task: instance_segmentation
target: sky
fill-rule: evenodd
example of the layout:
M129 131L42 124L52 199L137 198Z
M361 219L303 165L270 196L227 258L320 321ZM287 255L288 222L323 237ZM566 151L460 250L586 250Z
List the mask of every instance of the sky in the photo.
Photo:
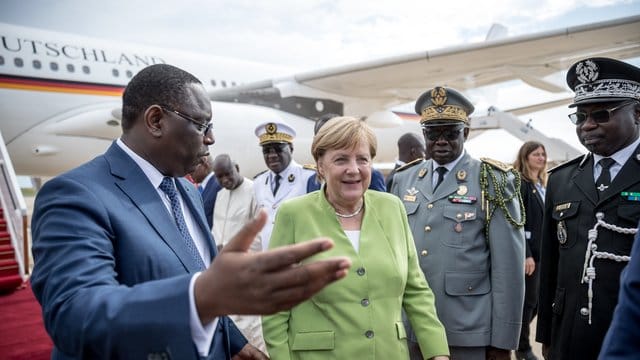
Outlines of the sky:
M83 0L1 0L0 5L0 22L80 34L85 36L139 43L269 63L290 68L292 73L372 60L380 58L483 41L492 24L498 23L506 27L510 36L555 29L640 14L640 0L515 0L453 1L377 0L359 1L337 0L280 0L260 1L238 0L113 0L109 1ZM478 109L485 109L491 104L503 110L550 100L549 95L516 81L496 86L481 88L467 93ZM574 128L567 119L568 108L561 107L520 117L545 133L564 138L570 144L583 151L576 138ZM558 84L563 84L564 74L556 74ZM632 63L640 66L640 59L632 59Z

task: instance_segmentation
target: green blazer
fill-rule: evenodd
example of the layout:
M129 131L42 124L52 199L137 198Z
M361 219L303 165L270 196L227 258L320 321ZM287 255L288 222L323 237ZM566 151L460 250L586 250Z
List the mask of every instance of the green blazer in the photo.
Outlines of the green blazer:
M309 300L287 311L263 317L263 332L271 359L408 359L405 328L401 316L403 307L415 330L424 358L449 354L445 331L436 314L433 295L418 264L415 247L404 207L398 198L390 194L374 191L366 191L359 252L355 250L343 231L331 206L326 199L323 189L289 200L281 205L277 213L270 243L271 248L310 240L319 237L328 237L334 240L335 247L308 260L312 261L334 256L348 256L352 261L351 269L345 278L328 286Z

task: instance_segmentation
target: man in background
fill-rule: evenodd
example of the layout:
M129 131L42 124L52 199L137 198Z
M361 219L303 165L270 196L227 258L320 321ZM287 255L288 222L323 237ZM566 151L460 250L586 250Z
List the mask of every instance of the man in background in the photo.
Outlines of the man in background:
M213 229L213 212L217 194L221 187L214 175L213 168L213 160L210 155L203 158L191 175L192 180L194 181L201 195L204 207L205 215L210 229Z
M409 167L419 163L425 159L425 144L422 137L412 132L409 132L402 135L397 141L398 151L398 159L393 170L387 175L386 182L386 188L387 192L390 192L393 184L393 177L399 167Z

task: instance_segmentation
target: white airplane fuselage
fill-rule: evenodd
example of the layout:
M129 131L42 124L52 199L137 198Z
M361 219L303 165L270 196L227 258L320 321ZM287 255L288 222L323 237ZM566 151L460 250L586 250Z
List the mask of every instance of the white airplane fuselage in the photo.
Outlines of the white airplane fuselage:
M247 82L278 77L290 73L287 69L264 64L131 44L116 43L72 35L5 24L0 24L0 129L17 174L37 176L53 176L80 164L103 152L121 134L120 121L121 93L131 77L144 67L157 63L168 63L189 71L201 80L207 90L223 89ZM310 147L313 133L313 121L274 108L238 103L212 102L215 142L211 149L212 154L228 153L236 160L245 176L252 176L266 168L253 130L258 124L268 120L283 119L297 130L298 135L294 143L294 158L301 163L311 163ZM396 154L396 138L406 131L419 131L416 121L409 121L404 125L389 129L377 129L379 145L378 162L392 163Z

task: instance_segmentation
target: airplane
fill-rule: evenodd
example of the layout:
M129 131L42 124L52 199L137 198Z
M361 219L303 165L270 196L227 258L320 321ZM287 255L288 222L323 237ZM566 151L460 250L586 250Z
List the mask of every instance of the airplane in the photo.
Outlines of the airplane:
M250 177L266 168L252 130L260 123L268 120L283 119L297 130L293 156L300 163L312 163L310 149L314 119L328 112L363 117L375 129L379 143L376 167L392 166L397 154L396 139L408 130L420 133L419 117L389 110L394 106L414 100L425 89L437 85L446 85L462 91L515 79L550 92L565 92L566 88L545 80L545 76L565 69L579 59L594 55L627 58L640 56L640 15L625 18L516 37L490 38L484 42L410 54L291 75L285 68L251 62L127 43L118 43L76 35L0 23L0 132L17 174L44 177L53 176L82 163L103 152L121 132L121 94L129 79L144 67L157 63L174 64L192 73L202 81L211 97L216 144L211 147L212 154L229 153L239 164L243 174ZM523 132L524 124L512 115L495 112L472 118L472 129L511 128L519 139L546 138L541 132ZM550 150L550 157L562 161L580 153L560 141L557 153Z

